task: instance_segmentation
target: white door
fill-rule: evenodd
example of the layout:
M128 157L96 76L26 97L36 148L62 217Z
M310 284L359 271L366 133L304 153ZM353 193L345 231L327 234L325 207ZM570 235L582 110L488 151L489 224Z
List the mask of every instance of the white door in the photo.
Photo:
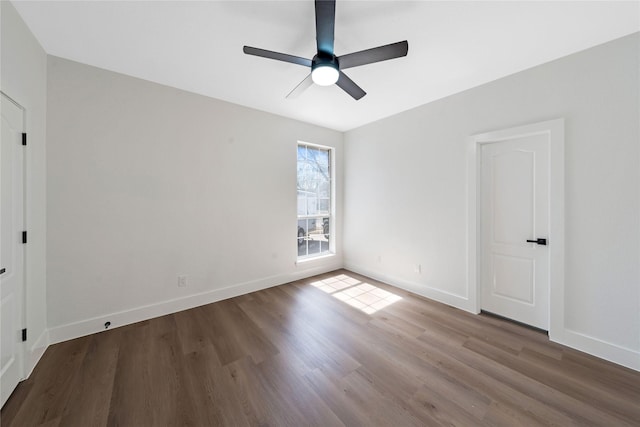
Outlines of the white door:
M22 377L22 344L21 340L24 276L24 247L22 243L24 196L23 188L24 178L23 148L22 144L23 110L2 94L0 108L1 118L0 165L0 271L4 271L0 276L0 390L0 405L4 404Z
M549 246L549 173L549 133L543 133L482 144L481 171L481 309L545 330L549 330Z

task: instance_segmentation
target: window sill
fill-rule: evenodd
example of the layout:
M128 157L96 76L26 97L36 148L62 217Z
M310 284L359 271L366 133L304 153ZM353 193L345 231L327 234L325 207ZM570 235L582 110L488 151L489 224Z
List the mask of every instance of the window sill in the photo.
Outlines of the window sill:
M334 257L337 255L334 253L330 253L328 254L322 255L315 257L311 257L299 259L297 259L295 265L304 264L314 261L323 260Z

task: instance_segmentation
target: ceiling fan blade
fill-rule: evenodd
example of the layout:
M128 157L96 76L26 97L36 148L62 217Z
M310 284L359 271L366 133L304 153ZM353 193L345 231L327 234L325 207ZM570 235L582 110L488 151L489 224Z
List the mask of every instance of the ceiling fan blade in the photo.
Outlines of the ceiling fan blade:
M344 55L338 58L340 66L340 69L345 69L396 58L406 56L408 52L408 41L403 41L369 49Z
M294 99L298 97L300 95L313 84L313 80L312 79L311 74L310 74L298 84L286 97L286 98L290 99Z
M248 46L244 46L242 51L246 54L287 62L309 67L311 67L312 61L308 59L292 55L276 52L258 48Z
M333 55L334 49L335 8L335 0L315 0L316 30L317 48L318 52L324 52Z
M340 71L338 80L336 84L356 100L361 99L367 93L341 71Z

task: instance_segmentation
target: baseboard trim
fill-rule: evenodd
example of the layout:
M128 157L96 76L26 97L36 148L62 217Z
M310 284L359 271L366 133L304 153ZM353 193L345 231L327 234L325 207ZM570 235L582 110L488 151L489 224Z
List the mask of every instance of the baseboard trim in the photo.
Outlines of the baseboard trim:
M622 366L635 370L640 372L640 352L613 344L588 335L564 328L550 335L550 340ZM466 298L428 287L422 284L414 283L400 279L345 261L344 268L390 285L454 307L477 315L473 302Z
M359 265L346 261L343 268L351 271L371 278L387 284L413 293L454 307L475 314L477 314L474 304L469 299L456 294L450 293L422 284L401 279L375 271Z
M25 358L24 369L24 379L28 378L50 344L49 330L45 329L31 347L29 348L28 353Z
M49 329L49 335L50 345L104 331L106 322L110 322L109 329L119 327L208 304L302 279L342 268L342 260L336 259L331 262L316 266L305 266L304 270L296 271L287 274L277 275L236 284L222 288L174 299L99 316L77 322L57 326Z
M582 333L565 328L562 334L558 336L550 336L550 340L597 357L620 365L640 372L640 351L637 351L611 343L602 340Z
M309 277L343 268L424 297L476 314L473 302L461 296L449 293L418 283L404 280L349 262L342 264L338 259L333 262L282 275L277 275L233 285L223 288L113 313L44 330L29 350L29 354L25 358L25 378L29 376L49 345L104 331L104 322L111 322L110 329L189 309ZM573 330L565 329L550 335L550 340L586 353L640 372L640 352L604 341Z

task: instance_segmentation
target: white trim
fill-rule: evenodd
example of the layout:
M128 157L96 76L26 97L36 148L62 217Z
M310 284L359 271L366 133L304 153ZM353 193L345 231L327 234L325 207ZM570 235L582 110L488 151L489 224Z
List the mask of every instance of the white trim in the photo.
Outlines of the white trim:
M296 266L309 263L315 261L319 261L317 262L331 258L336 257L336 253L326 253L316 256L311 256L303 258L300 258L295 261Z
M344 265L337 263L306 269L301 272L275 276L234 285L224 288L115 313L52 328L43 332L31 349L31 364L26 371L29 375L44 352L49 345L103 331L105 321L111 321L111 328L134 323L196 307L312 276L337 270L342 268L363 275L390 285L469 312L476 313L475 308L476 302L462 296L446 292L418 283L395 278L346 261ZM621 347L578 332L563 329L551 340L632 369L640 370L640 353L633 350Z
M4 96L7 100L14 104L16 107L23 111L23 132L25 128L26 130L26 109L19 103L7 94L4 91L0 90L0 95Z
M480 309L478 263L480 247L479 235L478 192L480 165L479 146L484 143L542 133L548 133L550 138L550 178L549 182L550 212L550 231L549 235L550 267L549 336L550 340L587 353L600 358L640 371L640 352L611 343L583 333L567 329L565 323L565 233L564 220L565 216L564 173L565 164L564 151L564 118L471 136L468 141L468 254L468 291L472 312L478 313Z
M301 262L305 262L314 259L321 259L330 256L336 255L336 215L337 184L336 161L336 147L323 145L297 140L296 147L296 166L297 164L298 147L305 146L328 151L329 155L330 204L330 211L329 215L305 215L301 216L296 214L296 234L297 236L298 221L303 217L308 218L329 216L329 229L331 238L329 240L329 252L316 255L308 255L301 257L297 255L297 251L298 247L296 245L296 265ZM297 205L298 190L296 185L296 207ZM297 181L297 166L296 168L296 183Z
M22 269L20 281L18 285L19 289L17 292L19 301L17 304L20 310L17 328L22 329L27 327L27 268L28 264L27 245L22 244L17 252L21 253L22 257ZM28 178L27 171L27 166L28 152L25 146L20 145L21 149L19 153L22 170L22 176L21 191L22 200L20 224L18 230L28 230L27 215ZM27 378L27 357L26 342L21 341L16 343L16 350L14 354L18 368L18 378L23 379ZM27 133L27 109L2 90L0 90L0 98L3 98L20 111L21 118L20 133ZM13 390L7 395L3 395L1 404L4 405ZM12 158L12 164L15 159L16 158Z
M441 290L421 283L409 281L390 276L346 261L344 267L345 269L371 278L387 284L413 293L454 307L475 314L473 302L467 298L463 296Z
M562 339L553 339L551 340L587 353L592 355L640 372L640 352L635 350L620 346L573 330L565 329Z
M480 217L478 209L479 204L480 166L480 152L479 147L483 144L540 134L549 134L549 154L550 158L549 179L549 243L550 263L549 284L550 288L549 315L549 336L552 341L560 342L564 333L564 246L564 119L560 118L528 125L474 135L468 139L468 260L468 282L469 298L473 304L473 312L480 312L480 285L478 264L480 257Z
M555 332L553 338L550 334L550 340L614 363L636 370L640 371L640 352L610 343L588 335L563 328ZM390 285L454 307L472 313L476 313L475 308L476 302L462 296L450 293L418 283L395 278L355 264L345 261L344 269L360 274ZM564 322L557 322L563 325Z
M25 355L24 375L24 379L28 378L48 347L50 343L49 338L49 332L45 329L34 343L29 350L28 354Z
M222 288L165 301L107 314L89 319L54 327L49 329L49 336L51 345L57 343L103 331L105 330L104 325L107 321L111 323L110 328L118 327L189 309L227 299L320 274L340 269L342 266L340 262L334 262L315 267L307 268L301 271L288 274L277 275L232 285Z

